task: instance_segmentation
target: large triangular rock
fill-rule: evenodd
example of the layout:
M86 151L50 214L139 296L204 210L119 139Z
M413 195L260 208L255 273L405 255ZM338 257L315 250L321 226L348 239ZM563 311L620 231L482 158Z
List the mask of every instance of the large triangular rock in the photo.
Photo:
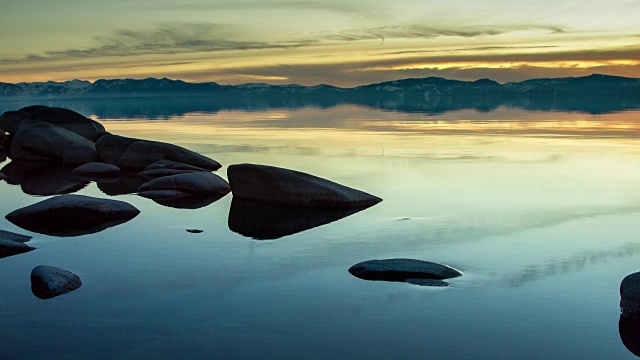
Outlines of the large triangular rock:
M234 198L282 205L287 206L338 209L363 208L373 205L383 200L375 196L310 174L293 170L271 166L252 164L237 164L228 167L227 174Z
M216 161L197 153L179 146L167 143L126 137L110 134L100 137L96 144L96 148L100 157L104 162L115 165L124 170L135 171L140 171L144 169L148 166L160 160L169 160L190 165L208 170L217 170L222 166Z

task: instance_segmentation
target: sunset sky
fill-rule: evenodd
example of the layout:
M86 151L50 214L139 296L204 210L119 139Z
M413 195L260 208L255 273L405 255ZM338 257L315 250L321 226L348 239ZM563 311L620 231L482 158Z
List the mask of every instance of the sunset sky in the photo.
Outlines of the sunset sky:
M341 86L351 86L400 78L436 76L465 80L488 78L503 82L540 77L580 76L595 73L640 77L640 0L565 0L520 1L506 0L464 1L421 0L385 1L357 0L342 1L288 0L273 1L251 0L216 1L178 0L5 0L0 11L0 81L9 82L84 79L166 77L191 81L213 81L225 84L253 82L314 84L324 83Z

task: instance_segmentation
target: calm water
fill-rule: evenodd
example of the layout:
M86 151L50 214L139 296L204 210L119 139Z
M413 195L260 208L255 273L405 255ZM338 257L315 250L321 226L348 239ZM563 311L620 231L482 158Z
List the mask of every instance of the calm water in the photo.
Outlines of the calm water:
M619 329L619 283L624 276L640 270L640 110L595 115L577 112L542 112L500 107L491 111L463 110L434 115L387 112L348 105L329 108L270 109L255 111L180 112L157 119L130 112L109 117L80 102L63 104L100 120L113 133L175 143L210 156L225 166L217 173L226 178L226 165L245 162L269 164L312 173L383 197L382 203L337 221L274 240L254 240L228 229L231 194L208 206L197 209L172 209L131 193L112 197L138 206L142 213L130 222L90 235L63 238L31 233L6 221L3 214L44 199L35 195L63 187L55 170L26 179L20 186L0 182L0 229L33 235L34 251L0 260L0 313L1 359L173 359L180 358L251 359L634 359L621 340L640 342L640 332ZM448 264L466 273L446 288L430 288L401 283L364 281L349 275L347 268L363 260L406 257ZM61 267L80 275L84 284L79 290L48 300L40 300L31 293L29 274L40 263ZM108 185L91 183L76 193L103 198ZM205 230L200 235L186 232L190 227Z

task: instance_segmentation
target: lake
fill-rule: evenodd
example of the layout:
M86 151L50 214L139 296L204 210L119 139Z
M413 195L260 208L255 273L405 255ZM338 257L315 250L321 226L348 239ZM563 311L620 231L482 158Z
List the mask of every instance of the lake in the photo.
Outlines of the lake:
M268 240L257 240L230 229L232 194L198 209L167 207L134 194L106 195L120 193L114 184L58 184L59 172L51 171L24 177L20 185L0 181L0 229L31 235L32 252L0 259L0 313L2 320L0 358L7 359L515 359L633 359L640 346L639 328L620 324L619 283L626 275L640 270L640 110L600 112L530 110L502 105L489 110L469 108L436 113L392 111L347 104L324 108L305 106L295 108L211 109L185 106L157 113L156 107L123 100L95 102L69 100L44 104L68 107L100 121L108 131L121 135L170 142L204 154L224 165L217 173L226 179L226 167L238 163L268 164L307 172L382 197L384 202L324 225L321 218L310 229ZM125 201L142 210L132 221L90 235L58 237L28 232L3 219L5 214L44 199L43 195L61 189L67 192L81 188L75 193ZM465 273L442 289L405 283L360 280L346 270L360 261L389 258L411 258L447 264ZM60 267L80 275L84 285L76 291L44 301L32 295L29 278L32 268L42 264ZM2 102L0 111L16 109L32 103ZM297 213L263 213L275 222ZM250 224L261 219L246 217L239 220ZM186 229L201 229L203 233L188 233Z

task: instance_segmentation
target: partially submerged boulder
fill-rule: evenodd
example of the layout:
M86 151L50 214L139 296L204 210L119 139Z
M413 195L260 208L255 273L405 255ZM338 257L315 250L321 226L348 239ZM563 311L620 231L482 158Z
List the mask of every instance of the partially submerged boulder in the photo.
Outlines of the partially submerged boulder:
M103 125L76 112L68 109L51 107L34 108L19 124L19 128L38 123L43 122L58 126L81 136L91 141L94 141L103 135L107 133ZM22 112L25 112L23 108Z
M1 239L0 239L0 258L2 258L19 254L25 253L36 249L21 242L17 242Z
M105 162L115 165L124 170L135 171L140 171L159 160L169 160L190 165L208 170L218 170L221 166L219 163L209 158L197 153L179 146L167 143L125 137L111 134L108 134L101 137L96 143L96 148L101 159Z
M147 166L144 171L151 170L168 169L179 170L202 171L208 171L207 169L178 162L169 160L159 160Z
M245 200L277 204L286 206L339 209L362 208L371 206L383 200L375 196L310 174L292 170L271 166L252 164L229 165L227 172L229 181L234 197Z
M445 265L431 262L412 259L387 259L383 260L375 260L365 261L352 266L348 271L354 276L366 280L372 280L402 282L406 282L418 285L435 286L447 286L447 283L440 281L445 279L458 277L462 275L460 271ZM424 280L436 280L434 281L426 281Z
M158 204L169 207L181 209L197 209L208 206L225 196L226 194L210 196L206 196L175 190L149 190L139 192L138 195L152 200Z
M40 299L48 299L71 292L79 288L82 284L80 277L73 273L63 269L46 265L41 265L34 268L31 273L31 285L33 294Z
M219 176L209 172L203 172L199 171L156 178L140 186L139 191L166 190L172 190L181 191L187 193L212 196L223 195L231 191L228 183Z
M622 281L620 287L620 293L621 297L620 304L621 314L628 319L640 320L640 272L636 272L625 277Z
M82 154L88 154L85 158L90 159L98 158L94 143L75 133L60 127L47 123L37 123L32 125L24 126L16 133L12 142L11 153L12 158L17 160L36 161L48 161L63 162L65 156L65 152L71 149ZM66 157L70 156L68 153Z
M82 195L60 195L14 211L6 215L7 220L25 229L40 233L57 236L78 236L98 232L110 227L126 222L138 215L140 211L133 206L123 201L95 198Z
M106 178L113 177L118 177L122 171L118 167L114 165L97 162L90 162L82 165L72 170L72 174L80 176L89 177L102 177Z
M15 242L21 243L25 243L31 240L33 236L24 235L11 232L10 231L0 230L0 240Z

